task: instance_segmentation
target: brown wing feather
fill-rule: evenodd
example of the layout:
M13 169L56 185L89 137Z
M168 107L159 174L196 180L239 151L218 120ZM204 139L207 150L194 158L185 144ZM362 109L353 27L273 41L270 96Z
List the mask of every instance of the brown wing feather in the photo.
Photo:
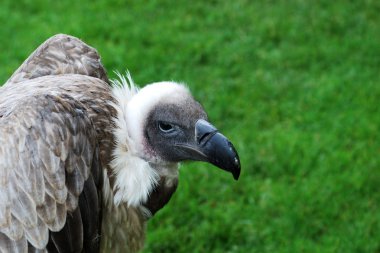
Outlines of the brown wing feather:
M0 175L1 198L0 203L0 248L6 248L13 252L25 252L27 246L26 239L32 248L45 249L49 239L49 231L59 231L65 226L67 213L78 215L78 198L90 173L92 160L97 147L96 138L96 131L88 115L85 107L79 102L66 96L66 100L53 95L34 95L14 106L13 111L2 117L0 121L0 158L1 162ZM82 241L84 236L79 228L76 240ZM60 135L60 131L66 134ZM60 112L55 114L51 112Z
M7 82L6 84L17 83L43 76L51 75L70 74L78 74L90 76L98 78L106 82L108 82L107 74L100 61L100 57L97 51L77 38L63 34L58 34L48 39L32 53L16 71Z

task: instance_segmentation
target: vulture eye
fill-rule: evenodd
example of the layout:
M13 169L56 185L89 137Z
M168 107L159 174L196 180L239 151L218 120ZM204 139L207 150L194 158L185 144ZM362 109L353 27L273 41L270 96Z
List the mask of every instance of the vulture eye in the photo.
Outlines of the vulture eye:
M166 133L173 133L171 132L175 131L175 129L173 125L169 123L165 122L160 122L159 121L158 126L161 132Z

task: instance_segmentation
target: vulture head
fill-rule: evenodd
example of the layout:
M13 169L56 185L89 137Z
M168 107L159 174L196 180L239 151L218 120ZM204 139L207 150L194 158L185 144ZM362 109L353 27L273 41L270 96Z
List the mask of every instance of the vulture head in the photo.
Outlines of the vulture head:
M124 201L131 205L137 205L145 201L162 176L167 179L171 177L176 180L178 173L178 163L184 161L202 161L210 163L233 174L234 179L238 180L240 173L240 163L238 155L232 143L211 124L207 120L207 115L201 104L194 99L185 85L173 82L159 82L150 84L138 91L132 80L128 75L128 82L124 77L115 86L114 93L119 105L124 105L118 108L118 116L116 120L117 128L115 135L117 140L117 145L114 163L116 170L119 174L116 178L116 186L120 189L115 196L116 202ZM141 166L126 166L130 161ZM166 180L167 187L171 187L172 181ZM130 172L130 168L137 168L134 172ZM129 177L122 177L123 173L127 173Z

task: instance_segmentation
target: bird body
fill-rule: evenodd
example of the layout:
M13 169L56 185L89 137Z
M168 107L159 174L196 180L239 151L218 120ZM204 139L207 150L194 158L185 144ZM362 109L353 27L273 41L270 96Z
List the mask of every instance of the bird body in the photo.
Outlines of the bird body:
M240 163L236 152L230 142L206 121L207 116L200 104L194 100L186 86L172 82L153 83L139 90L134 84L130 76L120 76L120 81L109 81L96 51L78 39L67 35L56 35L45 42L25 61L0 90L0 252L136 252L143 247L146 221L167 203L177 188L178 178L178 163L184 160L195 160L206 161L233 173L236 180L240 172Z

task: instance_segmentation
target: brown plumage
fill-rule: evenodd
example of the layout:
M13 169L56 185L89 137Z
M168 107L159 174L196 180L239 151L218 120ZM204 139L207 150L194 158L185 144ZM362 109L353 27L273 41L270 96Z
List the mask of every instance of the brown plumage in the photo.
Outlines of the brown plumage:
M25 61L0 90L0 153L1 161L0 177L1 181L0 224L0 249L5 252L24 252L27 247L30 253L33 248L44 249L49 241L48 247L51 251L68 252L80 252L84 246L87 253L99 248L100 239L101 187L103 183L102 168L108 170L113 142L112 119L116 112L108 102L112 102L111 88L97 51L76 38L65 35L57 35L46 41ZM94 223L88 221L91 226L83 228L80 211L92 213ZM96 188L96 192L89 190L84 192L81 211L78 207L78 200L86 184L86 189ZM89 236L90 245L83 245L84 238ZM65 233L61 231L66 222L66 229L71 229ZM66 240L69 235L76 240ZM88 218L92 215L82 215Z

